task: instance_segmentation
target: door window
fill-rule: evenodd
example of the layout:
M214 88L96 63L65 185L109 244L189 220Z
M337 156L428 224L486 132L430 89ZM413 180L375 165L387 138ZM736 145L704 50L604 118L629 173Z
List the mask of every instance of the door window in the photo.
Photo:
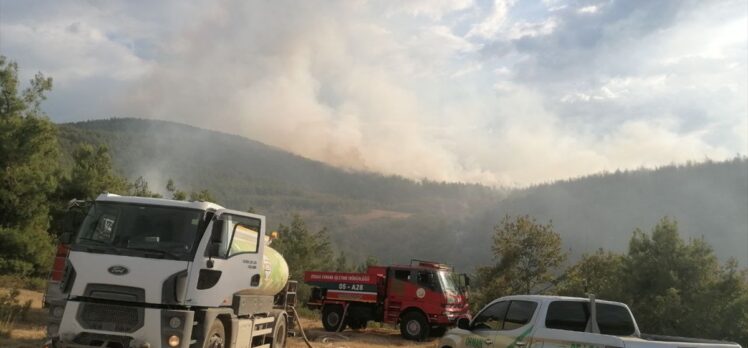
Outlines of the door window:
M579 301L555 301L550 304L546 319L546 328L585 332L587 325L590 315L589 302ZM596 303L598 328L602 334L625 336L634 334L635 330L632 318L629 311L623 306L614 304Z
M472 328L475 330L501 330L503 326L505 316L510 302L508 301L502 301L490 305L486 308L476 317L472 323Z
M408 270L396 270L394 271L395 279L408 282L409 280L410 282L411 272Z
M587 324L588 312L584 302L576 301L554 301L549 306L546 318L546 328L555 329L584 332Z
M537 306L537 303L529 301L512 301L506 315L503 326L503 330L511 330L519 328L529 323L534 313Z
M222 245L219 256L225 258L240 254L249 253L257 253L259 249L259 243L261 239L260 233L261 229L261 221L257 219L247 217L231 215L221 215L222 225Z
M436 289L436 285L437 281L435 273L430 271L417 271L417 279L418 285L427 288L432 289Z

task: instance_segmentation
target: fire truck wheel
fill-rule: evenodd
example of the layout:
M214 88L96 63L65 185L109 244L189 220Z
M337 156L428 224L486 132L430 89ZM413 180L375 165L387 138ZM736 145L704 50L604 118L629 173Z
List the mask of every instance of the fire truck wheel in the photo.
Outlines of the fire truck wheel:
M323 325L326 331L333 332L337 331L341 324L341 320L343 316L343 310L342 306L336 305L327 305L323 307L322 318Z
M405 338L411 340L419 340L423 339L428 336L430 326L427 320L421 313L417 312L409 312L403 316L400 325L401 335Z
M207 335L202 348L225 348L225 332L224 327L222 322L219 318L215 318Z

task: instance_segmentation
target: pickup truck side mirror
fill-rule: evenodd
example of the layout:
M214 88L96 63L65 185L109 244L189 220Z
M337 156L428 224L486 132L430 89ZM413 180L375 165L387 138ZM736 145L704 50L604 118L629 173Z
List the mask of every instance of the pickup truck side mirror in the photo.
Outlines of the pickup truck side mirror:
M456 326L461 329L465 330L469 330L470 328L470 323L469 319L462 317L464 318L459 318L456 323Z

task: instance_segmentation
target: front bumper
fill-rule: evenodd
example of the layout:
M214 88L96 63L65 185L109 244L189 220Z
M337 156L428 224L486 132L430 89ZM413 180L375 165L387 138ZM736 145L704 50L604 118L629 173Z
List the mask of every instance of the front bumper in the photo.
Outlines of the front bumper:
M143 307L128 305L110 305L120 309L124 308L131 310L137 309L139 323L130 330L122 330L118 324L106 322L113 318L106 316L111 314L91 313L85 302L73 301L68 301L59 328L58 335L49 342L49 348L77 348L104 347L111 345L128 348L188 348L191 342L194 312L187 310L179 310ZM174 335L179 338L179 344L175 347L168 346L168 338ZM103 318L100 323L92 325L90 321L85 321L92 316ZM179 324L173 329L170 320L175 317L179 317ZM113 313L120 313L114 308Z

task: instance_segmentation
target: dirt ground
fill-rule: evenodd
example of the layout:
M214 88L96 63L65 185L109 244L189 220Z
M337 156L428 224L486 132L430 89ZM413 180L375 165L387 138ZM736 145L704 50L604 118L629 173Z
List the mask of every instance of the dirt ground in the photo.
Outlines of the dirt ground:
M365 348L388 347L436 347L438 339L434 338L424 342L414 342L405 340L400 337L399 331L394 328L369 328L357 331L346 330L340 333L329 333L324 330L319 319L313 319L301 318L302 324L309 339L315 348ZM19 299L22 303L28 300L32 300L32 307L26 318L17 322L9 337L0 337L0 348L39 348L45 339L45 328L46 312L42 307L42 293L33 291L22 290ZM302 338L298 337L289 337L286 346L290 348L307 348ZM0 289L2 293L8 290Z
M363 348L386 347L437 347L438 338L433 338L423 342L415 342L402 339L398 330L394 328L369 328L357 331L347 330L340 333L331 333L324 330L319 319L312 319L302 318L302 324L304 327L307 337L311 342L313 347L338 348ZM306 345L301 337L289 337L287 347L290 348L306 348Z
M22 304L31 299L32 303L31 309L26 317L18 320L10 334L10 337L0 337L0 347L7 348L39 348L43 342L46 332L45 324L47 312L42 307L42 293L28 290L20 290L20 294L18 298ZM8 290L0 289L0 293L4 293Z

